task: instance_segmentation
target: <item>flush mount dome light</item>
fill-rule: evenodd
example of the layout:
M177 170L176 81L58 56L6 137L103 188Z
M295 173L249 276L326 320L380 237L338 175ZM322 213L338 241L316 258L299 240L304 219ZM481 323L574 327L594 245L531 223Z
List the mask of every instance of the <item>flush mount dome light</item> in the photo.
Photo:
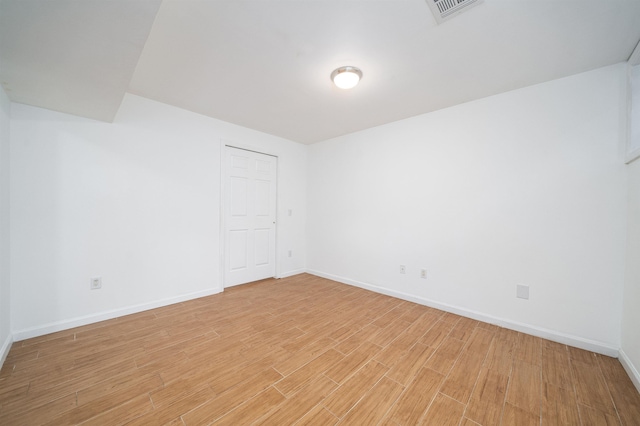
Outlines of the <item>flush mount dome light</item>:
M349 89L355 87L358 83L362 76L362 71L355 67L349 66L346 66L335 69L331 74L331 79L338 88L345 89Z

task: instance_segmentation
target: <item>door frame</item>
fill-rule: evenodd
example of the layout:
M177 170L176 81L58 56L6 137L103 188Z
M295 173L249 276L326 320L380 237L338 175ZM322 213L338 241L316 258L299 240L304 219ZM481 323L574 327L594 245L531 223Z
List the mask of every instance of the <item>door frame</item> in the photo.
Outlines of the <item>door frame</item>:
M278 247L279 245L279 191L278 193L280 175L279 171L280 167L280 156L253 145L232 141L225 139L221 139L220 148L220 207L219 211L220 221L220 226L219 230L220 240L219 248L220 252L219 261L220 274L219 275L221 292L227 288L226 281L226 227L225 209L226 205L226 176L227 172L226 149L228 147L244 150L277 158L276 176L275 183L276 198L275 213L276 218L275 222L275 278L280 278L280 259Z

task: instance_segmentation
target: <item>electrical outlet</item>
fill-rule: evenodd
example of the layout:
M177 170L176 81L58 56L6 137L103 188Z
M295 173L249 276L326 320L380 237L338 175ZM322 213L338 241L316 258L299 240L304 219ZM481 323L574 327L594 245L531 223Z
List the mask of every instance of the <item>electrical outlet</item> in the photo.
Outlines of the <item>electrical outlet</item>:
M406 266L404 265L400 265L400 274L406 274Z
M92 277L90 283L90 288L93 290L97 289L101 289L102 285L101 277Z
M427 270L425 269L421 269L420 272L420 278L425 279L427 278Z
M288 257L291 258L292 256L292 250L288 250Z

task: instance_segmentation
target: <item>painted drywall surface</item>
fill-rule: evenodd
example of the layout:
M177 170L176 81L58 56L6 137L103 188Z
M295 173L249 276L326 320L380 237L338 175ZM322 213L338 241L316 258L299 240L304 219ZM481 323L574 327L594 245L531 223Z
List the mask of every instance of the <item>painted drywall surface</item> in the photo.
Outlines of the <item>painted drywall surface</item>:
M517 323L619 348L624 264L626 186L621 109L625 107L625 67L621 64L547 83L541 84L311 145L309 150L308 263L309 270ZM530 300L516 299L516 283L530 286ZM420 268L427 269L427 280L420 278ZM400 265L406 265L406 275L399 274Z
M278 231L278 248L283 253L288 246L296 252L296 257L282 259L278 272L287 273L304 267L305 190L306 146L219 121L132 95L127 95L113 125L22 105L13 105L11 127L11 206L12 330L20 336L26 330L51 331L48 325L190 295L208 294L222 290L220 264L220 160L222 140L256 147L279 156L279 215L290 208L299 214L281 222ZM90 290L90 278L102 277L102 290Z
M635 386L640 390L640 312L638 308L640 304L640 159L636 159L627 165L628 185L627 234L625 280L623 302L623 311L621 327L621 361L634 381ZM631 109L629 126L630 132L630 144L628 150L637 152L640 141L640 64L629 68Z
M10 273L9 266L10 235L9 220L9 173L10 159L9 155L10 137L10 102L3 89L0 86L0 366L4 354L3 347L9 345L10 331L10 314L11 310L10 299Z
M631 105L630 115L628 150L634 157L640 155L640 65L629 66L630 93Z
M623 313L622 322L622 336L621 349L632 365L635 370L636 386L640 388L640 351L640 234L640 158L627 165L628 177L628 220L626 266Z

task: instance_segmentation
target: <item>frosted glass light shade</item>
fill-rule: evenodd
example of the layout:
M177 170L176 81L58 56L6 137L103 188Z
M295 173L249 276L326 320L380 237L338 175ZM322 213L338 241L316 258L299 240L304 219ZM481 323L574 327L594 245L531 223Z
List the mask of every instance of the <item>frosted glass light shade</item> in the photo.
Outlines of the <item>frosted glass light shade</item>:
M349 89L355 87L358 83L362 76L362 71L356 67L348 66L344 66L346 67L341 67L333 71L331 75L332 80L336 86L342 89Z

